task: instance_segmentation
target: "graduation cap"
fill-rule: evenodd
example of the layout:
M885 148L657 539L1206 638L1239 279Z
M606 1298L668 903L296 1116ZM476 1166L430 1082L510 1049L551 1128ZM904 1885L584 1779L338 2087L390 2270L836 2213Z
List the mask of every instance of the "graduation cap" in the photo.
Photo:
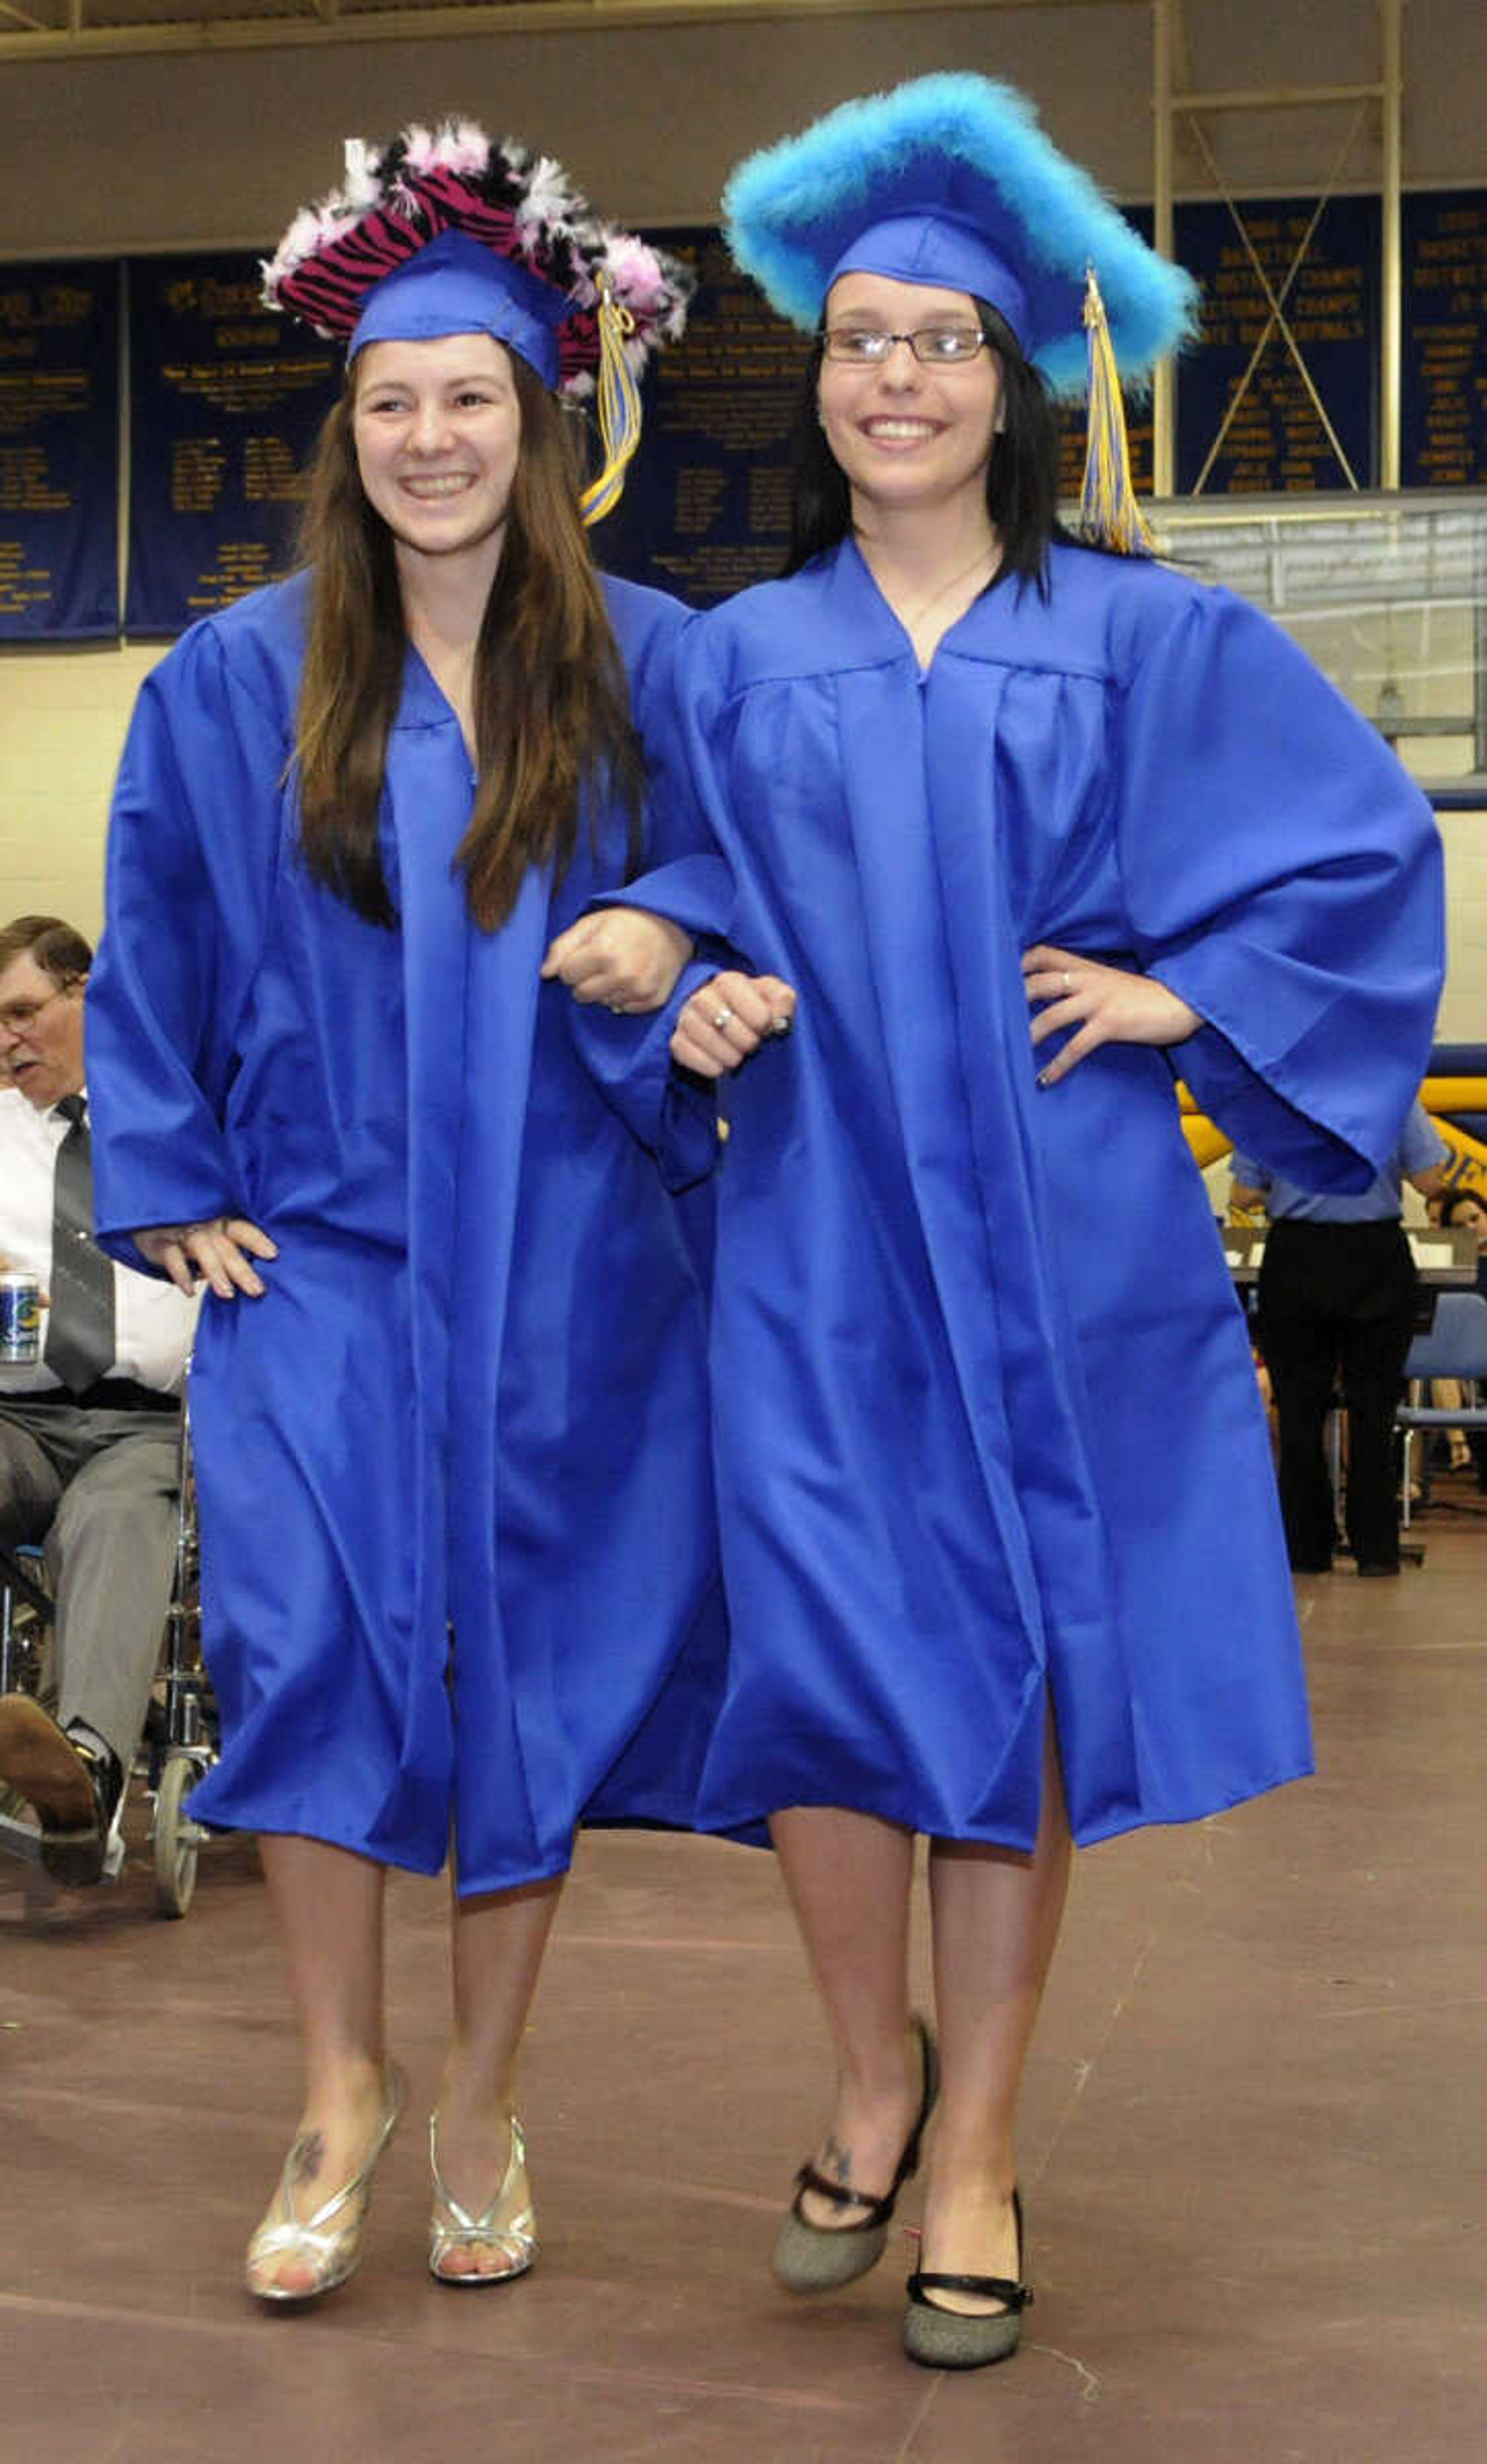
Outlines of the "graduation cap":
M1125 550L1150 543L1130 477L1120 379L1138 383L1194 328L1198 292L1190 277L1146 246L1085 171L1057 149L1039 126L1033 104L1016 89L971 74L941 73L840 106L800 134L752 155L733 171L722 196L725 233L735 259L788 320L814 332L832 283L853 270L970 294L997 310L1057 397L1089 393L1089 438L1082 504L1085 530Z
M652 349L680 335L695 277L679 261L599 218L558 164L509 140L492 141L474 121L450 120L432 129L413 124L383 147L347 140L343 187L296 216L263 273L264 300L347 345L348 360L372 341L425 341L457 333L484 332L521 355L548 387L574 399L596 396L605 466L581 498L586 521L596 521L617 502L639 435L638 382Z

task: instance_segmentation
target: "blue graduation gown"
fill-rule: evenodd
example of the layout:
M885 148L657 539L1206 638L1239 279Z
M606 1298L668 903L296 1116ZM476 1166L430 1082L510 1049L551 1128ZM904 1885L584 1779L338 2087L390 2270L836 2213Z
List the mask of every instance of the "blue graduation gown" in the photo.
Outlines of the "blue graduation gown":
M596 1068L580 1063L571 996L538 979L546 940L626 870L624 819L606 812L558 892L535 870L499 933L476 930L451 860L472 811L474 777L455 717L413 651L388 745L381 837L400 929L371 926L306 875L285 777L302 648L304 583L255 595L189 632L143 687L120 772L108 852L108 922L88 995L89 1071L100 1238L133 1263L132 1226L242 1213L277 1242L262 1301L206 1302L191 1377L207 1652L223 1716L223 1757L193 1796L193 1811L220 1825L306 1834L419 1871L438 1869L454 1828L460 1890L481 1892L561 1871L579 1817L687 1819L720 1632L706 1444L703 1305L667 1179L678 1187L711 1167L711 1111L677 1104L662 1023L607 1017L588 1029ZM606 584L641 732L662 700L681 610L658 594ZM650 824L647 855L685 913L689 869L666 809Z
M1443 956L1438 852L1430 813L1390 753L1281 634L1241 602L1158 567L1055 546L1050 593L998 586L943 638L927 674L850 541L789 580L746 592L690 628L677 666L695 783L737 885L729 934L750 961L799 988L795 1031L738 1074L721 1176L713 1343L716 1460L734 1657L699 1796L699 1819L722 1827L793 1802L847 1804L938 1835L1030 1846L1037 1825L1044 1707L1052 1699L1076 1837L1205 1815L1311 1768L1299 1642L1253 1360L1207 1199L1178 1121L1173 1067L1234 1136L1298 1177L1359 1187L1390 1146L1426 1061ZM1157 974L1209 1022L1176 1051L1106 1045L1053 1089L1037 1088L1019 954L1043 939Z

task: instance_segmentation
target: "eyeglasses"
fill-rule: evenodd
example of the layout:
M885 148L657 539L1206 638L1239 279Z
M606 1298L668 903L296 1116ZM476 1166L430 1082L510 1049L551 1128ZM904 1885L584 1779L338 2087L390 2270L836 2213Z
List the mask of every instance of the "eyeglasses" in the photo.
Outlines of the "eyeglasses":
M0 1007L0 1033L14 1038L22 1038L27 1034L41 1012L55 1001L62 997L63 988L59 988L38 1001L20 1001Z
M957 365L972 361L989 340L982 327L960 323L929 326L908 333L892 333L877 329L845 326L822 329L818 335L826 358L838 363L861 366L877 366L887 363L898 343L906 343L919 363L933 365Z

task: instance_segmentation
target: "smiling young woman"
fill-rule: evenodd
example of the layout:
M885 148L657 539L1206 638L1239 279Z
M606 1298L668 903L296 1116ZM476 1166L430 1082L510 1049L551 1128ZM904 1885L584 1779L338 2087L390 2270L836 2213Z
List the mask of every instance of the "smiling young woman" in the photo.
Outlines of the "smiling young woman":
M1000 561L1000 542L989 512L988 481L1002 405L1002 367L970 295L854 270L834 283L827 299L815 376L820 428L828 452L848 487L852 528L875 578L927 667L940 640L987 584Z
M852 492L854 525L861 531L864 514L913 508L920 517L941 507L969 516L987 528L986 482L1001 399L1001 363L987 343L976 304L966 294L912 285L868 273L848 273L828 297L818 383L821 422L827 443ZM862 357L864 344L877 345L880 355Z
M304 2081L299 2129L246 2262L248 2290L266 2302L310 2299L358 2264L373 2168L403 2098L384 2039L382 1915L386 1868L454 1869L454 2034L431 2135L430 2269L442 2283L491 2286L525 2273L537 2249L512 2067L577 1821L593 1812L687 1818L686 1770L625 1764L632 1730L662 1703L681 1646L713 1639L700 1294L651 1148L683 1179L712 1160L711 1117L668 1146L665 1029L607 1013L668 992L690 937L648 916L621 915L581 969L595 1034L581 1039L551 950L584 940L590 893L622 894L636 854L679 854L677 813L642 809L642 734L663 727L678 606L596 574L559 392L679 328L686 287L667 260L594 219L555 165L461 123L352 152L346 194L296 221L269 274L269 298L347 343L349 371L313 466L300 572L192 628L150 675L136 710L114 800L106 929L88 1001L100 1236L121 1256L208 1286L191 1378L209 1660L221 1714L221 1755L191 1799L196 1818L257 1833L300 2022ZM635 1394L656 1420L649 1445L633 1445Z
M1305 1772L1311 1757L1298 1635L1250 1350L1172 1093L1175 1070L1235 1135L1343 1185L1389 1147L1428 1050L1441 958L1439 856L1428 810L1372 730L1258 614L1144 556L1102 553L1057 523L1057 435L1044 371L1068 384L1099 329L1093 264L1121 363L1140 372L1183 334L1192 294L1042 135L1024 98L977 77L940 76L852 104L741 166L723 199L735 258L817 343L797 420L795 517L788 571L699 619L677 656L694 785L734 875L732 940L800 994L788 1038L778 989L728 969L688 998L673 1050L692 1073L732 1074L713 1309L714 1440L733 1638L729 1683L704 1770L699 1819L720 1829L767 1817L824 2001L838 2067L837 2101L780 2227L775 2273L797 2293L846 2285L877 2262L938 2094L921 2246L901 2334L916 2362L964 2369L1010 2355L1028 2299L1016 2172L1016 2101L1076 1840L1203 1815ZM907 2007L914 1833L926 1834L940 2051Z
M573 423L526 360L492 336L371 342L354 358L315 455L302 532L302 559L311 583L308 632L295 719L302 844L308 868L371 919L392 916L378 841L378 811L387 739L404 687L402 649L386 618L395 605L403 628L456 708L477 779L474 805L457 851L477 922L489 929L504 921L531 864L571 862L585 778L604 782L628 815L633 853L644 764L610 613L578 517Z
M371 343L353 363L352 431L359 474L366 500L390 532L404 586L415 585L417 557L458 558L472 564L471 580L483 604L499 559L522 439L522 417L511 354L489 334Z

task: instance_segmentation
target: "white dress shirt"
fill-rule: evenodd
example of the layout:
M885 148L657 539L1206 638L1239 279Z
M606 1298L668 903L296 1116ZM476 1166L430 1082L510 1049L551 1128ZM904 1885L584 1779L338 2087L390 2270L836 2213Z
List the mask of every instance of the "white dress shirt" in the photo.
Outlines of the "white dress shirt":
M0 1090L0 1259L7 1269L36 1273L45 1291L51 1277L55 1159L69 1124L54 1110L37 1111L18 1089ZM107 1375L169 1394L180 1390L193 1333L199 1299L189 1299L172 1285L116 1265L113 1268L117 1357ZM66 1392L43 1359L32 1364L0 1364L0 1403L9 1393Z

